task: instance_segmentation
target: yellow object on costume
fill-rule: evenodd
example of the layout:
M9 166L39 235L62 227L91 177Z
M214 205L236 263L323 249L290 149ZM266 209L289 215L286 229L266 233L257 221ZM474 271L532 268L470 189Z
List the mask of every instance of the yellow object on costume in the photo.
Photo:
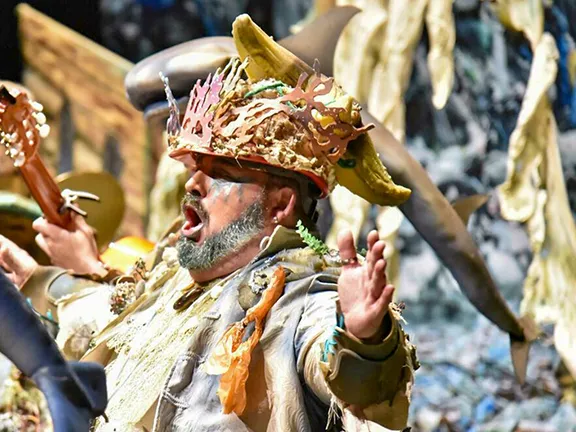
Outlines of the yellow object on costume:
M129 236L114 242L110 243L108 247L101 255L100 259L105 264L126 273L139 258L148 254L154 249L154 244L146 239Z

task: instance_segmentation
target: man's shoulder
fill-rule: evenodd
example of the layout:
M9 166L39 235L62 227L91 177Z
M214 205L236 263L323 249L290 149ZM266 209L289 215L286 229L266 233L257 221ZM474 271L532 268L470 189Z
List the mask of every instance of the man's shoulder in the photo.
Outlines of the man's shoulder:
M285 269L287 285L293 282L305 282L312 283L317 280L335 282L340 275L341 267L337 259L329 254L320 254L309 247L305 246L281 250L272 256L260 261L259 265L254 268L252 272L257 274L262 272L271 273L279 266Z

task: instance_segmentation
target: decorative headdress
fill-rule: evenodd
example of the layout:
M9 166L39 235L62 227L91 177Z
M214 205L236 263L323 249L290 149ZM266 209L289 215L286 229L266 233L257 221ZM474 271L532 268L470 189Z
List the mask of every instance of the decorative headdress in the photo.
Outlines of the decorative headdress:
M303 174L316 185L325 198L338 182L372 202L385 205L397 205L409 198L410 190L394 184L379 159L366 133L373 125L362 126L360 116L360 106L335 83L334 79L321 76L318 63L311 68L272 40L245 14L234 21L233 36L241 58L233 58L224 69L211 76L202 84L199 80L192 90L183 121L179 122L179 112L165 78L165 88L171 108L171 115L168 121L169 154L177 159L185 155L207 155L233 158L268 165Z

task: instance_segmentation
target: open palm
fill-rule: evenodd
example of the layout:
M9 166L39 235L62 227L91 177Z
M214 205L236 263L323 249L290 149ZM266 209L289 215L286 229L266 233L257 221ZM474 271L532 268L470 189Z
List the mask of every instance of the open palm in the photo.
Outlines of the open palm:
M385 245L384 241L379 240L378 232L372 231L368 236L368 250L365 261L362 265L356 260L357 255L353 237L349 231L341 232L338 238L338 244L340 256L344 263L338 283L339 302L344 318L346 329L354 336L361 339L370 339L380 334L384 317L388 311L388 307L393 298L394 286L388 285L385 272L386 266L386 261L383 256Z

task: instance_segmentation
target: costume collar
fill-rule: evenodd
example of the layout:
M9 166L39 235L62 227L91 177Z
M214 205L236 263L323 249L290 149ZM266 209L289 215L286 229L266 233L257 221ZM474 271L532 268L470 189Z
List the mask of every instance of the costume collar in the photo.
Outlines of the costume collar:
M305 246L305 244L297 231L293 229L278 225L270 236L267 236L263 238L260 244L260 252L257 256L258 259L274 254L282 250L295 248Z

